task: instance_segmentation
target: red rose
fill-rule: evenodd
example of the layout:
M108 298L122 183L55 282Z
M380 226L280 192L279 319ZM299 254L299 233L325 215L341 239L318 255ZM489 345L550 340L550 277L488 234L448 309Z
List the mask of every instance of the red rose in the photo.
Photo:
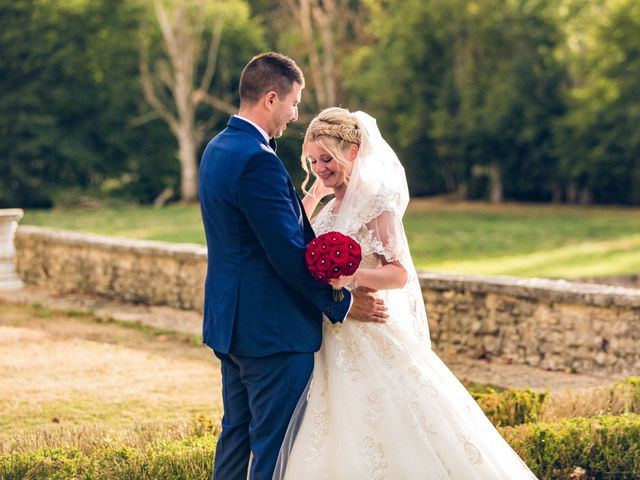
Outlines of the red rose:
M353 275L357 269L359 265L359 262L355 262L353 258L351 256L348 261L344 266L343 271L344 271L344 275Z
M343 272L342 269L338 266L334 265L327 273L327 278L330 279L336 279L345 274Z
M309 243L306 249L305 255L305 259L308 266L311 266L315 264L319 257L319 251L317 247L317 243L314 241ZM313 245L314 242L316 243L316 245Z
M352 240L352 241L348 243L347 248L349 256L354 257L352 258L357 259L358 263L361 261L361 249L360 245L356 242Z
M338 232L329 232L324 239L328 244L333 246L340 245L344 245L346 242L347 237Z
M349 259L348 248L343 245L336 245L332 246L329 252L329 255L332 261L337 265L344 265Z
M316 271L327 272L332 268L332 263L327 256L321 256L316 262L314 265Z

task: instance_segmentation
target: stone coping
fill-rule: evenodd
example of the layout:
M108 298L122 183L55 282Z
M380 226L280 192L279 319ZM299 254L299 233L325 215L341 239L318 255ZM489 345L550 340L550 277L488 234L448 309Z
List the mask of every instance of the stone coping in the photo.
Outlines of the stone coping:
M591 283L584 283L560 280L506 276L486 276L420 271L419 276L423 289L466 291L476 293L492 293L523 298L547 300L553 302L593 305L606 307L613 306L640 308L640 289L613 286ZM200 261L206 261L207 250L205 246L194 244L180 244L160 241L140 240L119 237L115 237L43 227L27 226L18 226L16 236L37 236L52 242L87 247L91 246L106 250L129 252L135 250L137 254L148 256L167 256L189 258Z
M24 212L23 210L18 208L2 209L0 207L0 217L18 217L22 218Z
M611 286L598 284L536 278L527 278L508 276L483 276L430 272L419 272L419 277L423 288L438 290L449 290L453 289L478 293L493 293L523 298L533 298L547 300L552 302L582 304L600 306L615 306L640 308L640 289Z
M93 246L108 250L127 251L135 250L139 253L145 255L171 255L192 256L196 258L206 260L207 254L207 248L203 245L183 243L174 243L159 241L133 239L121 237L115 237L81 232L77 232L46 227L24 226L18 226L16 236L38 236L54 242L80 246Z

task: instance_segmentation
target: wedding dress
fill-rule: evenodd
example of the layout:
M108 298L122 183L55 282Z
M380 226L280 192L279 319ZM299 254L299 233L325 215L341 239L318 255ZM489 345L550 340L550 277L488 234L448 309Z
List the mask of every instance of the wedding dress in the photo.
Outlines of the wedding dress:
M364 323L347 318L341 325L324 320L322 347L315 355L313 376L293 415L273 478L280 480L345 480L368 479L380 480L445 479L465 480L490 479L536 479L532 473L496 430L464 387L431 349L426 314L417 275L411 259L401 219L408 201L405 173L395 154L382 138L373 118L362 112L355 112L363 138L358 156L339 212L334 212L334 199L314 219L316 235L335 230L348 235L360 243L363 255L362 268L374 268L381 265L382 259L401 262L410 275L404 288L377 292L387 305L389 317L386 323Z

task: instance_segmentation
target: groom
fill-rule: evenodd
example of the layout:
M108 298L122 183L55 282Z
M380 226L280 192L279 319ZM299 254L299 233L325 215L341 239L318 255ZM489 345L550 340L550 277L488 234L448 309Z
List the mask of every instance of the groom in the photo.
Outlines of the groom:
M240 81L240 107L238 115L231 116L227 127L208 144L202 158L199 179L201 208L208 246L208 268L206 281L203 329L204 342L212 348L221 362L224 415L216 452L213 479L218 480L246 480L251 453L250 478L256 480L271 479L281 444L293 411L313 369L313 353L320 348L322 313L332 322L341 322L348 316L363 321L385 321L386 307L368 293L356 292L353 296L345 289L343 301L334 302L331 287L315 281L307 272L304 257L305 246L315 236L289 176L275 152L275 138L280 137L289 122L297 120L304 80L302 72L292 59L278 53L266 53L255 57L243 69Z

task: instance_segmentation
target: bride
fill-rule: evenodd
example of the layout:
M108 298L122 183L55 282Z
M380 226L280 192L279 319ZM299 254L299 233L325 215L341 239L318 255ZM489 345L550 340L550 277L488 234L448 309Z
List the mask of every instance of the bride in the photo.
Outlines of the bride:
M292 417L273 478L290 480L417 479L536 479L533 474L499 434L466 390L430 347L427 319L418 278L410 254L402 220L409 198L404 170L396 155L380 134L375 119L363 112L351 113L343 108L330 108L321 112L310 124L304 139L302 162L309 181L309 167L318 178L303 201L310 218L322 196L332 192L336 195L315 217L313 225L316 235L335 230L350 236L360 243L364 257L355 275L335 280L333 285L374 289L387 305L389 317L386 323L364 323L346 320L340 325L324 320L322 348L316 353L313 376Z

